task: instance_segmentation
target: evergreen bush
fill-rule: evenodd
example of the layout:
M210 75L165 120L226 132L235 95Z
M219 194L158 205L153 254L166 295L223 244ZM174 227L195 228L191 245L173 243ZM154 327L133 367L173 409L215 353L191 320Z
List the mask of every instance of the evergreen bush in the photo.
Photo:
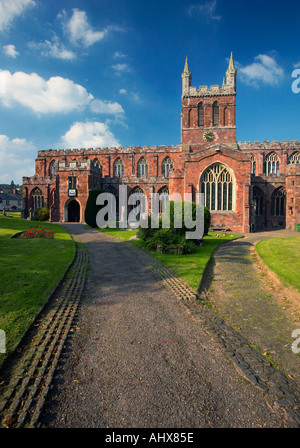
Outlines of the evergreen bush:
M104 190L94 189L96 190L91 190L89 191L89 195L86 206L85 213L85 221L90 227L95 228L97 227L96 218L98 211L104 206L96 205L96 200L99 194L106 192Z

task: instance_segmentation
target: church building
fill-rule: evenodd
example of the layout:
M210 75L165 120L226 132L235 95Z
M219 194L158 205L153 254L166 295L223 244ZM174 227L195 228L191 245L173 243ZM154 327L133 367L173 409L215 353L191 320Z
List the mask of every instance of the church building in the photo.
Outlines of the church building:
M53 150L38 151L34 177L23 177L23 218L32 217L35 209L44 206L49 208L51 222L84 222L84 212L90 189L101 189L112 193L118 198L120 184L127 185L128 196L134 193L144 193L150 202L150 193L157 193L163 197L177 193L183 198L185 193L191 193L193 198L199 193L203 193L205 204L211 211L211 225L213 229L229 229L233 231L247 233L264 229L285 228L295 230L295 224L300 222L300 142L294 141L236 142L236 82L237 73L232 56L222 86L216 85L195 87L191 85L192 75L186 58L182 80L181 143L177 146L124 147Z

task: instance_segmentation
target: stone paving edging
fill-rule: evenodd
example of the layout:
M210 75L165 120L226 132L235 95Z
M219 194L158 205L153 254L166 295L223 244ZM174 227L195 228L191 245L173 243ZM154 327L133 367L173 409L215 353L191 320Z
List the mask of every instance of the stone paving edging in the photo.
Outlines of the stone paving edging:
M299 387L293 380L288 378L279 370L275 369L273 365L262 355L249 344L245 338L207 307L197 292L181 279L166 266L144 250L137 247L130 243L125 243L130 250L134 250L137 256L147 259L149 265L154 272L172 292L180 303L181 303L195 320L202 326L204 330L220 344L225 351L226 355L232 362L237 372L263 394L269 407L284 420L287 427L300 428L300 392Z
M17 366L0 397L0 427L9 428L36 427L50 387L60 355L68 335L81 298L86 276L88 256L87 250L83 244L79 244L79 240L73 237L76 242L76 254L73 262L64 276L65 280L63 284L59 286L51 301L51 305L46 304L47 310L46 317L41 313L31 328L35 333L28 349L24 348L22 355L16 362Z

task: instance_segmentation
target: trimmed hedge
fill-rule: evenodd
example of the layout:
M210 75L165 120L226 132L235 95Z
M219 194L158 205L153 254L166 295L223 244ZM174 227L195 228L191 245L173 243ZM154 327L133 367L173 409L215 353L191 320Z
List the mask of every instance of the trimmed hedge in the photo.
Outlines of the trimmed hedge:
M94 228L98 227L96 221L96 217L98 212L102 207L103 206L97 205L96 204L96 200L99 194L106 192L103 190L90 190L89 192L89 196L87 202L85 212L85 221L90 227Z
M49 213L49 209L45 207L43 207L35 210L34 215L34 220L39 221L45 221L49 220L50 215Z

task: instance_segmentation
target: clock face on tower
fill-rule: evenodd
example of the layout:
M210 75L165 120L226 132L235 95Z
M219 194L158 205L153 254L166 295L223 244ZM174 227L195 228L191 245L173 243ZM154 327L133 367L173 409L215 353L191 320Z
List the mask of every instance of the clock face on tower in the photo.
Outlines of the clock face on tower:
M215 139L215 135L212 131L208 131L203 134L203 139L207 142L211 142Z

